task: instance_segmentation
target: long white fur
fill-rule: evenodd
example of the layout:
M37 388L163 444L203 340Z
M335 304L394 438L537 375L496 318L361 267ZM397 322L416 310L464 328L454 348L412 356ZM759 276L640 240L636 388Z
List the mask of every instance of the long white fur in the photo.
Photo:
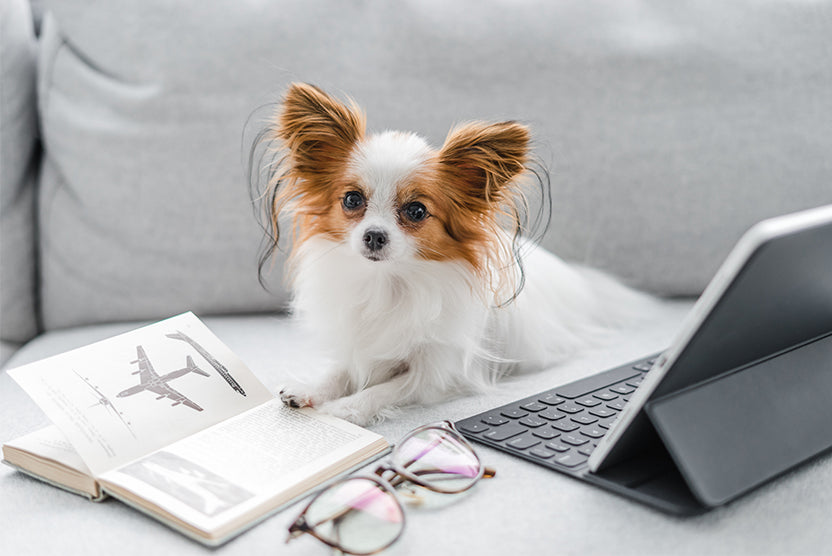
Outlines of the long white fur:
M336 365L328 377L316 387L301 384L289 385L280 393L286 403L314 406L362 425L390 415L404 405L431 403L464 392L483 390L504 373L517 369L539 369L556 363L606 335L612 327L638 313L651 299L626 287L598 272L569 265L540 247L530 247L524 257L526 285L514 302L498 307L479 278L464 262L432 261L418 257L415 243L397 224L394 203L396 188L419 170L431 151L424 140L410 133L386 132L367 139L355 147L348 169L369 194L366 214L342 243L318 236L304 241L293 253L293 309L295 316L316 333ZM365 258L361 238L370 227L388 232L390 243L381 262Z

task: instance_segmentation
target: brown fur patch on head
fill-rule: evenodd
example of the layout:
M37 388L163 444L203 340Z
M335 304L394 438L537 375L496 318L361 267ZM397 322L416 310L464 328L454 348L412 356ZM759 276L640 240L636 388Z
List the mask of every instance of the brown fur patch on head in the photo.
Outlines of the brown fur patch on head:
M338 220L345 217L339 209L339 200L346 192L356 189L347 178L345 169L350 155L357 142L365 136L365 121L363 113L355 103L344 104L312 85L293 82L289 88L271 126L275 138L279 140L286 152L279 170L275 172L269 187L272 192L271 215L272 226L276 231L279 213L290 204L294 217L293 228L297 235L294 242L301 242L314 234L327 234L337 238L344 231Z
M442 179L435 160L428 164L430 171L418 173L412 181L399 189L397 197L397 205L400 211L400 227L416 240L418 256L423 259L436 261L455 260L466 261L474 270L479 270L483 263L481 246L483 239L479 237L473 237L457 225L459 220L466 220L471 216L459 213L464 210L461 201L455 198L458 190ZM414 202L422 203L430 216L419 222L410 222L404 213L407 206Z

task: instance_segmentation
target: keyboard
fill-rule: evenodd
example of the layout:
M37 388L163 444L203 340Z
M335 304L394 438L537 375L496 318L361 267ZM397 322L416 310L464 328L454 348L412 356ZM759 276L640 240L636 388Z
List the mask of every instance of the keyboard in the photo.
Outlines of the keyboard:
M650 356L517 401L456 422L457 429L469 439L504 451L557 471L580 477L586 472L586 463L590 455L649 371L659 354Z

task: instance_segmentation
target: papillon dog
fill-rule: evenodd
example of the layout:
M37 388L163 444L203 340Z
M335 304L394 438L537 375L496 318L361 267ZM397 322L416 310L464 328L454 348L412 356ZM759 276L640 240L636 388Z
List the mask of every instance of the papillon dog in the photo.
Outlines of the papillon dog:
M264 135L277 146L265 199L272 252L278 247L280 226L292 228L288 273L293 314L319 336L335 366L319 385L291 384L280 390L282 401L293 407L311 406L361 425L388 417L402 406L431 403L493 384L496 378L514 369L539 369L559 362L638 311L647 298L599 272L570 265L540 247L522 244L527 203L523 188L530 173L530 131L525 125L511 121L496 123L471 122L454 128L438 150L413 133L390 131L368 135L362 110L353 102L342 102L310 84L291 84Z

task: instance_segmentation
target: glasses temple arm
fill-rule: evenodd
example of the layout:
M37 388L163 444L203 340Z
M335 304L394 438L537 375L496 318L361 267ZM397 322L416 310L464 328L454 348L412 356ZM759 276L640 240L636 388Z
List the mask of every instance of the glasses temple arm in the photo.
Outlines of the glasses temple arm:
M392 471L396 474L391 477L388 481L391 486L396 488L408 480L393 469L382 466L375 470L375 474L381 477L385 471ZM489 466L483 466L483 472L482 479L490 479L496 477L496 469ZM431 472L427 470L422 471L418 471L412 473L417 476Z

